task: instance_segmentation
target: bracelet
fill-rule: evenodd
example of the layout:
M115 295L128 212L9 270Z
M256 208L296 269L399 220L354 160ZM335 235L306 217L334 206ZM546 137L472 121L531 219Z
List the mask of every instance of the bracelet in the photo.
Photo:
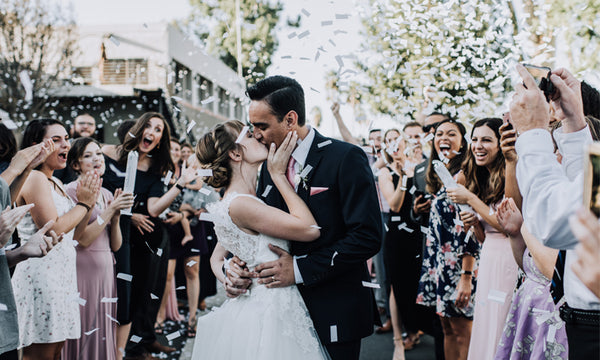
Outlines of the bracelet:
M77 202L75 206L79 205L83 207L89 212L91 209L91 207L90 206L86 204L81 202Z
M465 270L461 270L460 274L463 275L469 275L471 276L473 274L472 271Z
M175 186L177 188L181 191L185 190L184 189L184 186L183 186L178 183L176 183Z

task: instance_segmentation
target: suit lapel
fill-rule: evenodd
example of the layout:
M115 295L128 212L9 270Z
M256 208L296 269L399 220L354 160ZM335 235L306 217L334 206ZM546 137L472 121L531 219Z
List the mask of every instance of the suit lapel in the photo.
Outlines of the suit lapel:
M312 143L306 159L304 168L310 165L312 169L306 176L306 188L299 183L298 190L298 194L307 204L310 197L310 190L312 182L313 177L317 169L323 155L323 151L326 146L321 147L317 146L328 139L315 130L315 136Z

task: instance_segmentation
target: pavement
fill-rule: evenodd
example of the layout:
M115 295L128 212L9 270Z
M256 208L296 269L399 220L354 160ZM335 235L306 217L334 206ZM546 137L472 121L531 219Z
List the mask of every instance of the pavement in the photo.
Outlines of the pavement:
M164 334L157 337L162 344L174 347L178 350L170 355L162 354L153 354L156 358L178 360L187 360L191 359L194 342L193 338L189 339L185 337L185 322L178 323L171 321L166 321ZM362 340L360 360L392 360L393 352L393 336L391 332L383 334L374 334ZM421 336L421 342L411 350L406 352L405 356L406 360L435 360L433 338L427 335ZM198 316L202 316L208 313L212 307L219 306L227 299L221 286L218 286L218 294L206 299L207 306L207 310L198 312ZM182 315L187 314L187 308L179 308ZM219 360L217 359L206 359L209 360Z

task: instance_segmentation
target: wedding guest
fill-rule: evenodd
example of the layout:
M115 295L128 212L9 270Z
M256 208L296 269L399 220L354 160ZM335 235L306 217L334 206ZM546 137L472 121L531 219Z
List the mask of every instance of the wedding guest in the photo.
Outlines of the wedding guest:
M181 144L181 161L187 161L191 154L192 156L194 152L192 145L186 142L182 143Z
M54 220L53 230L59 234L64 233L64 240L57 244L47 256L39 259L29 259L17 265L12 280L19 321L20 348L23 348L23 359L57 359L66 339L76 339L80 337L79 299L76 278L76 252L73 241L74 228L81 223L86 223L90 211L95 205L100 187L100 177L94 173L86 174L79 183L76 191L79 202L74 203L66 193L60 181L52 176L53 170L65 168L70 145L66 129L61 122L53 119L32 120L27 126L23 135L22 149L40 143L50 138L54 143L55 151L47 157L41 165L28 176L16 201L18 205L31 204L36 205L18 226L20 239L25 242L49 221Z
M77 287L81 298L86 300L86 305L80 308L81 328L81 338L74 340L67 340L63 353L63 359L116 359L116 324L113 320L116 316L116 303L101 301L107 298L112 299L117 297L115 280L113 251L118 251L122 242L122 238L119 224L120 210L130 208L133 204L133 195L123 193L120 188L115 191L115 196L105 188L101 188L95 206L91 211L87 224L81 224L76 228L75 235L79 242L77 248ZM104 158L99 143L91 137L84 137L75 140L71 145L67 159L68 164L79 176L79 182L83 180L84 174L93 172L103 177L105 170ZM66 191L74 202L78 201L77 192L78 180L66 185Z
M391 316L394 334L394 359L404 359L404 348L402 336L402 324L406 330L412 346L417 342L419 326L418 311L415 301L417 292L421 263L422 241L420 232L414 231L420 226L409 219L411 204L407 190L413 187L414 161L411 166L405 154L406 144L400 133L397 129L389 129L384 136L386 149L383 154L386 158L388 165L379 172L379 189L390 206L390 216L387 224L388 230L385 237L383 251L386 270L391 283L390 306Z
M572 269L576 276L600 299L600 260L598 254L600 254L600 225L597 219L589 209L580 208L577 212L575 216L569 219L569 223L574 234L578 238L580 242L575 249L579 260L572 265Z
M559 257L560 265L564 265L564 276L560 279L553 280L554 297L561 299L563 289L566 303L561 306L561 318L565 320L569 347L569 358L578 359L600 358L600 344L597 340L600 336L600 300L572 273L572 264L577 262L578 256L573 249L578 242L568 225L568 218L579 208L582 201L583 162L582 149L593 140L584 119L580 82L564 69L557 69L552 72L550 79L556 90L551 100L559 105L565 117L559 130L555 131L554 135L559 151L563 155L562 166L555 161L554 149L551 135L547 130L549 123L549 110L545 95L536 85L535 81L522 65L517 65L517 70L523 80L523 84L517 84L510 108L511 122L519 133L516 144L516 148L519 159L517 166L517 177L520 191L523 195L523 211L524 223L533 236L541 241L544 245L560 249L566 249L566 259Z
M121 123L117 129L117 137L119 140L119 144L123 144L130 130L136 123L136 121L132 120L126 120Z
M477 213L478 220L473 228L475 238L483 244L480 255L477 278L477 289L475 297L475 309L473 327L468 356L469 359L489 359L493 357L504 327L510 304L509 300L516 286L518 269L512 253L510 241L496 220L495 211L504 196L505 182L505 160L500 147L500 127L504 121L498 118L485 118L475 122L471 132L471 143L463 167L463 171L459 176L459 182L464 182L465 186L460 185L456 188L446 190L450 198L454 203L469 205Z
M568 359L568 344L564 322L560 318L558 308L554 303L550 291L551 280L558 251L544 246L528 232L523 223L521 214L512 198L505 198L497 208L496 214L499 224L509 237L514 256L519 266L525 273L525 279L513 296L500 340L495 355L494 360L528 360L549 358L558 359Z
M70 136L75 139L82 137L90 137L95 138L96 128L96 122L93 116L87 113L83 113L74 118L73 125L70 130Z
M433 160L443 161L451 175L456 176L460 170L468 145L465 138L466 130L462 124L453 120L447 119L437 124L427 171L426 173L427 191L436 196L431 204L429 219L429 228L423 260L417 303L427 306L436 307L443 329L445 359L451 360L467 358L473 315L473 298L477 281L473 275L480 246L472 236L466 237L467 228L474 225L476 217L471 213L460 211L456 204L451 202L441 181L434 171Z
M164 289L167 270L168 256L167 237L163 236L162 220L157 218L173 201L193 175L193 171L182 171L182 177L165 193L161 177L174 170L170 155L170 129L164 117L160 113L148 112L141 116L127 134L122 145L107 145L102 148L108 167L104 177L104 185L110 192L124 186L124 174L128 156L131 151L137 151L139 155L134 192L135 202L132 210L133 216L122 215L120 220L123 239L121 247L115 254L117 278L117 319L121 325L117 331L117 349L122 353L129 335L143 338L137 342L132 341L127 344L127 355L133 359L143 358L150 352L172 352L176 349L159 344L154 332L154 324Z

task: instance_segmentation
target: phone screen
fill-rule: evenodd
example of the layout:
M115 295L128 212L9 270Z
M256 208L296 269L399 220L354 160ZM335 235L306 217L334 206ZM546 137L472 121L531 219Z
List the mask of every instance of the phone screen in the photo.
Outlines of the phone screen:
M600 142L597 142L590 145L587 151L587 162L588 162L585 173L584 188L584 204L598 217L600 217Z
M536 83L539 87L542 82L542 79L546 79L551 71L552 70L548 67L544 67L527 64L523 64L523 65L528 71L532 76L536 82Z

